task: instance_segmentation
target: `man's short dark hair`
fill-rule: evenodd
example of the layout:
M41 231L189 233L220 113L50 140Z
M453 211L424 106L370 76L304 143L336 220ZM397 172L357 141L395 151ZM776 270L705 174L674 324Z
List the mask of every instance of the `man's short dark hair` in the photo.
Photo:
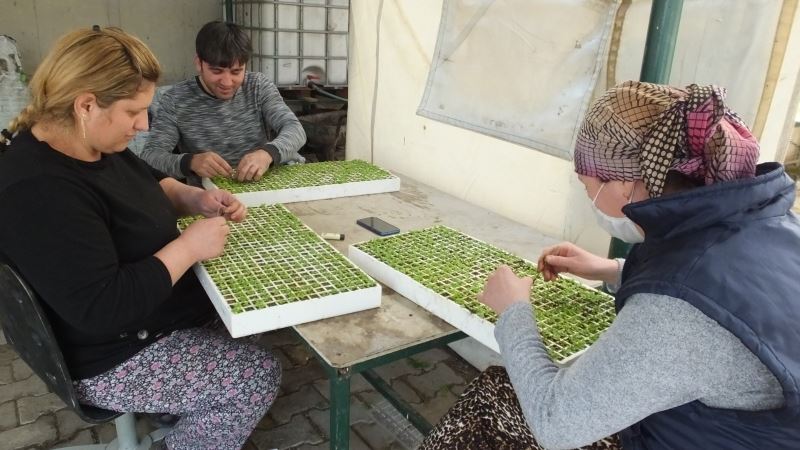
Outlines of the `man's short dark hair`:
M249 61L252 51L251 41L248 35L236 24L219 21L213 21L204 25L197 34L195 45L198 58L212 66L229 68L236 63L245 64Z

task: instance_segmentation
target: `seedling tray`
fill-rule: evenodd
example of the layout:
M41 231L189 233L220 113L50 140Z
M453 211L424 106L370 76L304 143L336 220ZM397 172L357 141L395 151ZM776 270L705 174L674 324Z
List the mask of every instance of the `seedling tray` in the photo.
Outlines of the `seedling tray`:
M228 190L237 196L241 202L249 206L306 201L399 191L400 187L400 179L387 171L376 166L360 160L335 161L279 166L270 170L260 181L240 182L229 178L219 177L203 179L203 186L207 189L219 188Z
M249 208L247 220L240 223L229 222L231 230L223 255L194 266L195 271L225 325L233 338L290 326L380 306L381 290L379 285L329 244L318 236L282 205ZM178 222L182 230L195 219L187 218Z
M566 362L590 346L611 323L615 317L613 297L566 278L551 282L544 282L535 264L448 227L436 226L429 228L360 243L349 246L349 258L368 274L466 333L490 348L499 352L499 348L494 336L495 313L477 300L477 295L483 288L487 277L501 264L509 265L517 275L534 277L534 284L530 300L534 306L540 333L551 357L557 361Z

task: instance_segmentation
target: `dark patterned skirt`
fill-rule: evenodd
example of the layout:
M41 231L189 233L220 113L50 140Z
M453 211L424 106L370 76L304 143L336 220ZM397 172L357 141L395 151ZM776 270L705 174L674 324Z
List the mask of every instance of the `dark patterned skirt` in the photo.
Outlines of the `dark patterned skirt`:
M505 369L498 366L491 366L473 380L459 399L440 421L417 450L541 450L525 421L521 408ZM584 450L621 450L617 434L580 449Z

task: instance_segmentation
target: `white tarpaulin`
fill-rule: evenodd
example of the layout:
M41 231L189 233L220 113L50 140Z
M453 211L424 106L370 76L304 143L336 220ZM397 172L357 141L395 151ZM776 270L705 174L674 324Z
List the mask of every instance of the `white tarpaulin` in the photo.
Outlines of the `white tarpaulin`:
M22 73L22 69L21 60L14 39L4 35L0 35L0 129L6 128L11 120L27 105L29 97L27 88L21 79Z
M748 126L753 126L765 84L782 2L774 0L685 0L683 6L669 84L681 86L693 83L700 84L715 84L728 88L727 102L736 111ZM635 0L627 11L622 31L616 69L616 80L609 80L610 84L638 78L640 70L647 28L640 25L647 23L650 12L650 0Z
M576 130L590 99L607 54L608 41L618 3L613 0L444 0L437 43L424 95L417 113L423 116L483 133L569 159Z

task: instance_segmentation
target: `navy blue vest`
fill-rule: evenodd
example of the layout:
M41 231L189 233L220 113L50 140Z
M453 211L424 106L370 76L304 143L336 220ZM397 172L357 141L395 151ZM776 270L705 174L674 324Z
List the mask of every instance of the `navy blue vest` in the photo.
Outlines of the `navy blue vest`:
M758 165L756 178L720 183L625 206L624 213L645 230L646 240L633 248L624 266L622 285L616 296L617 312L624 306L627 298L638 293L662 294L685 300L734 334L758 357L780 382L786 402L785 407L767 411L742 411L712 408L697 401L654 414L620 433L624 449L800 449L800 222L790 210L795 198L795 185L777 162Z

